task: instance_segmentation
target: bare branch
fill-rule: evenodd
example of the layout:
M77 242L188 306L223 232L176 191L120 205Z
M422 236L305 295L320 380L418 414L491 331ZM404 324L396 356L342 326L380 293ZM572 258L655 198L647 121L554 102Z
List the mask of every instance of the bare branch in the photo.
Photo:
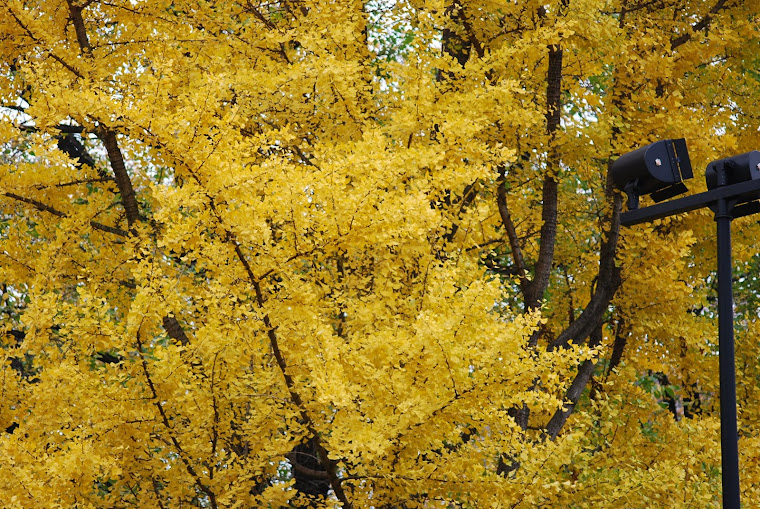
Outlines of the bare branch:
M87 34L85 24L82 15L82 10L87 6L76 5L73 0L67 0L68 6L69 6L70 18L74 27L80 49L83 54L91 55L92 49Z
M535 268L534 278L527 287L524 297L526 308L539 308L542 297L548 286L554 259L554 251L556 240L558 205L558 183L556 177L560 164L560 156L555 143L556 133L560 125L563 51L559 45L549 45L549 59L547 75L547 96L546 125L550 146L542 192L542 223L540 238L539 253Z
M90 225L95 229L99 230L124 237L128 237L130 233L124 230L114 227L109 226L95 221L90 221Z
M620 213L622 206L622 198L616 193L613 205L613 213L610 223L610 229L606 234L606 239L600 251L600 267L597 280L597 287L588 304L577 319L564 330L549 346L550 350L562 347L567 347L572 340L575 344L582 344L592 333L600 316L605 312L621 281L620 276L620 268L615 266L615 253L619 236L620 222Z
M79 134L84 132L84 128L80 126L69 125L63 124L59 124L53 127L62 133L71 134ZM25 132L39 132L39 128L32 126L19 126L20 129Z
M497 193L497 203L502 222L506 230L515 267L519 280L521 289L524 295L527 293L529 282L527 278L527 273L523 257L522 250L515 226L508 209L507 198L506 181L503 169L500 180L499 178Z
M67 217L67 214L56 209L37 200L29 198L23 197L14 193L5 192L4 196L8 197L21 202L29 204L41 211L47 212L58 217Z
M135 193L129 176L127 172L122 153L119 147L115 131L108 129L104 129L99 134L100 138L104 143L114 175L121 197L122 204L126 212L128 223L131 228L136 222L140 220L139 208Z
M167 315L162 318L162 325L169 336L183 346L187 346L189 343L189 339L176 317Z
M628 331L624 330L625 321L621 318L616 324L614 341L606 376L608 377L611 372L619 365L622 359L629 335Z
M83 184L91 183L95 183L114 182L115 180L111 177L99 177L95 178L91 178L81 179L73 181L55 184L46 185L42 184L35 185L34 188L38 190L42 190L52 188L60 188L73 186Z

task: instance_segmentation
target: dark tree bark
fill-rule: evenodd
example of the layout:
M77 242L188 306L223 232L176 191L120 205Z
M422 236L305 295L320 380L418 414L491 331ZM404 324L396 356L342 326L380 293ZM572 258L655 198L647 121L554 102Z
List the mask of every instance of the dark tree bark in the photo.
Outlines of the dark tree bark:
M326 497L330 488L330 484L327 471L323 466L320 460L317 444L314 438L310 438L295 447L288 457L292 467L295 480L294 488L302 493L311 496Z

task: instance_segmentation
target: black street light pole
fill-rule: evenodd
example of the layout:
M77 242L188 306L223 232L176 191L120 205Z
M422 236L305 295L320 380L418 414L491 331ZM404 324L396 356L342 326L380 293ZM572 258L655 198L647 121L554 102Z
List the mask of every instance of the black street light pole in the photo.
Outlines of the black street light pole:
M733 294L732 289L732 261L731 226L733 205L728 198L721 198L716 202L715 218L717 230L718 264L717 270L718 286L719 359L720 407L721 431L722 481L723 508L740 509L740 496L736 397ZM719 179L726 183L726 173L724 168L719 174Z
M622 156L612 166L613 177L617 186L628 194L630 211L621 214L621 224L626 227L709 206L713 210L717 227L718 264L719 362L722 475L723 509L740 509L740 490L738 460L738 431L737 426L732 277L731 220L760 211L760 152L756 151L709 163L706 174L709 191L638 209L639 194L651 194L655 200L666 199L686 191L683 180L693 177L684 140L663 140ZM663 155L667 149L667 160Z

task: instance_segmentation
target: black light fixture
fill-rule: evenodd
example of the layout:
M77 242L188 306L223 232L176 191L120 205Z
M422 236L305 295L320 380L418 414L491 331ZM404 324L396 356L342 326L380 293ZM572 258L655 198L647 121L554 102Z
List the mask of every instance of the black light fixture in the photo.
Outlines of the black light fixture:
M754 180L760 180L760 151L753 151L714 161L708 164L705 175L708 191L721 187ZM734 197L736 201L732 214L734 218L740 217L755 213L760 211L760 193L753 191Z
M708 191L724 185L729 185L752 180L760 179L760 151L755 150L750 152L714 161L708 164L705 175ZM719 172L725 170L726 182L720 183L718 181Z
M717 226L718 268L718 310L722 483L723 509L740 509L740 499L734 341L731 246L731 220L760 211L760 151L753 151L711 162L706 169L706 179L708 191L638 209L638 196L650 194L656 202L676 196L687 190L683 181L693 177L684 139L659 141L619 157L611 166L613 180L618 189L628 194L628 211L621 214L621 225L630 226L709 206L714 213Z
M650 195L654 201L659 202L686 192L687 189L683 181L693 177L692 169L685 141L684 139L658 141L621 156L612 164L611 169L613 180L616 186L628 195L628 210L638 209L639 196Z

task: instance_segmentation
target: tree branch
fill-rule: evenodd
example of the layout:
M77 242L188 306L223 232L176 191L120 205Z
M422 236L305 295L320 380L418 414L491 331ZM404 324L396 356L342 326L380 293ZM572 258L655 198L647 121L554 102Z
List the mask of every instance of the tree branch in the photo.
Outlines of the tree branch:
M542 217L543 223L540 235L539 253L535 268L534 278L527 287L524 298L527 309L534 309L539 307L544 293L548 287L554 256L554 251L556 240L558 205L558 183L556 177L560 164L560 156L555 143L556 133L560 125L561 113L561 103L563 51L559 45L549 45L547 80L547 98L546 127L549 138L549 153L542 191Z
M442 33L443 51L444 53L454 57L461 66L465 66L469 58L471 46L471 41L460 38L456 32L447 26L445 26ZM451 0L451 3L445 7L445 15L453 22L456 16L461 22L461 16L462 6L459 0ZM439 81L441 77L439 72Z
M579 366L577 375L566 392L565 397L566 404L561 409L557 410L547 425L545 433L551 440L555 439L571 414L572 414L578 401L594 370L596 365L596 361L586 360ZM600 319L595 327L589 342L589 347L596 347L602 342L602 325Z
M21 202L29 204L41 211L47 212L55 216L60 217L69 217L65 213L58 210L37 200L32 199L23 197L14 193L7 192L3 195L5 196Z
M9 7L8 11L12 17L16 22L27 34L33 41L43 47L44 45L13 11ZM73 74L79 78L84 78L83 74L60 57L48 50L48 55Z
M627 331L624 331L624 320L621 318L617 323L615 331L615 336L611 355L606 375L608 377L611 372L619 365L622 359L629 335Z
M484 50L477 37L465 13L463 5L458 0L454 0L453 4L455 7L457 15L468 36L470 47L474 48L479 58L483 58L485 54Z
M59 124L57 125L52 127L64 134L80 134L84 132L84 127L64 124ZM38 132L41 130L34 126L19 126L19 129L25 132Z
M67 218L67 214L37 200L23 197L14 193L5 192L3 195L10 198L33 206L40 211L47 212L57 217ZM89 223L92 228L124 237L128 237L129 233L127 231L91 220Z
M66 133L67 134L57 135L58 141L57 145L58 149L65 153L72 159L76 161L77 167L86 166L95 169L95 160L87 151L84 146L74 134Z
M52 188L50 187L59 188L68 187L77 185L91 183L95 183L114 182L115 180L111 177L99 177L95 178L90 178L80 179L73 181L56 184L46 185L38 184L33 187L38 190L42 190Z
M505 169L502 169L500 178L497 184L497 202L498 208L502 222L506 230L515 267L519 281L521 290L524 296L528 292L529 282L527 278L527 273L524 261L521 247L514 223L508 210Z
M183 346L187 346L189 343L189 339L177 319L173 316L167 315L162 318L162 324L164 329L170 337Z
M581 344L591 335L597 322L605 311L621 282L619 267L615 267L615 253L619 236L620 222L620 214L622 206L622 197L616 193L613 204L613 213L610 223L610 229L606 234L606 239L603 243L600 252L600 267L597 279L597 287L588 304L577 319L564 330L549 346L550 351L562 347L567 347L572 340L575 344Z
M244 9L244 11L253 13L256 18L260 21L268 28L272 30L276 29L275 25L268 19L248 0L247 0Z
M144 348L142 342L139 337L139 330L136 340L136 342L140 355L143 372L155 406L157 409L163 424L169 434L170 439L175 448L180 459L184 465L185 469L192 478L199 490L208 496L212 509L217 509L216 495L201 479L188 459L181 446L178 439L172 431L172 427L161 400L158 394L149 371L147 361L144 352Z
M478 194L478 190L476 186L477 181L467 185L463 191L462 197L459 202L459 209L456 216L457 220L474 201ZM444 239L448 242L452 241L459 228L459 224L455 222L451 225L451 230L444 235Z
M312 469L307 467L300 464L296 458L296 454L292 452L285 456L289 461L291 465L294 470L311 478L318 479L328 480L329 476L326 471Z
M140 218L139 208L131 181L127 172L122 153L118 144L116 132L104 126L97 134L105 146L108 156L121 197L122 204L125 208L128 224L131 229ZM82 12L83 7L75 5L74 0L67 0L71 19L74 26L81 52L85 55L91 55L92 49L87 34Z
M129 232L118 228L109 226L95 221L90 221L90 225L95 229L116 235L124 237L129 237Z
M92 50L87 34L85 24L82 15L82 10L87 6L77 6L73 0L66 0L69 7L70 18L74 27L77 38L77 41L83 54L91 54Z
M140 219L139 208L135 193L129 176L127 172L122 153L118 145L117 139L115 131L105 128L100 131L99 136L105 146L114 175L121 197L122 204L126 212L127 219L130 230Z
M671 40L671 51L672 51L689 41L694 35L707 28L708 28L714 16L722 10L727 7L727 0L718 0L716 3L705 16L692 26L692 32L685 33L676 38Z
M280 349L276 329L273 325L268 314L264 314L263 319L274 357L283 376L292 401L298 407L301 418L310 434L314 439L320 458L320 463L325 467L332 489L345 508L349 509L353 506L348 499L342 486L342 481L337 475L337 463L329 458L328 454L322 443L320 436L311 418L306 411L303 400L296 389L294 381L288 371L287 363ZM230 237L237 256L247 273L255 292L256 301L260 309L264 309L265 302L259 281L256 278L237 241Z

